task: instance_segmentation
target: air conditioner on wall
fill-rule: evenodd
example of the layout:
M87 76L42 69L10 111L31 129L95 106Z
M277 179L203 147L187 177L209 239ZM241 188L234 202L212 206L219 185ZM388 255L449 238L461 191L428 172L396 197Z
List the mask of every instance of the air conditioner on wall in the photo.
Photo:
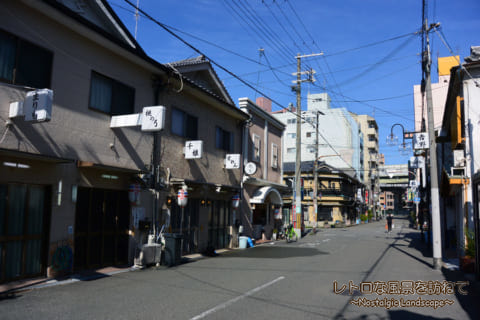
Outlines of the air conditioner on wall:
M453 159L454 167L464 167L466 161L464 155L464 151L462 150L454 150L453 153Z
M466 175L466 171L464 167L451 167L451 176L464 176Z

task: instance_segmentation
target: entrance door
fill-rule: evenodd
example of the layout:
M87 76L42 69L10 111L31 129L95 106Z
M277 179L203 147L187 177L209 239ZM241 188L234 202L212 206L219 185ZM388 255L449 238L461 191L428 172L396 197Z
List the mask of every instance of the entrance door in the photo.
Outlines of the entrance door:
M227 228L230 224L231 219L231 215L230 202L226 201L213 201L209 215L209 235L208 244L212 246L216 249L224 248L228 245L230 240L229 235Z
M127 191L122 191L86 188L79 188L78 193L76 209L75 236L75 250L74 269L78 270L95 268L114 265L120 265L128 263L128 236L130 207Z
M48 187L22 184L0 184L0 283L44 274L46 270L47 258L48 233L50 212L50 203L49 205L50 193Z
M180 222L182 219L182 213L183 215L183 223L182 227L183 239L183 245L182 254L189 254L198 252L198 241L199 223L199 219L200 201L197 199L189 199L186 207L182 209L175 202L172 204L171 211L172 215L171 224L174 233L179 232L180 228Z

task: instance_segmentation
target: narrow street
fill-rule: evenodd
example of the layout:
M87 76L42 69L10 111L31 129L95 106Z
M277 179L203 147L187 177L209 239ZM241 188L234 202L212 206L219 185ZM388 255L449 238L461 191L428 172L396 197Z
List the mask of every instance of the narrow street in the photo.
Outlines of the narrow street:
M24 291L0 300L1 319L268 319L476 319L479 313L478 308L473 302L476 294L471 291L465 296L459 294L455 286L455 294L437 295L422 295L423 299L452 301L451 305L440 307L396 307L391 308L358 306L351 303L352 299L365 298L371 300L388 298L409 300L417 299L420 295L379 295L356 291L349 295L349 281L356 286L363 282L388 281L459 281L454 271L436 271L431 268L432 259L430 254L423 254L420 232L409 228L407 219L395 219L395 227L392 233L386 234L383 221L347 228L323 229L315 235L308 235L296 243L287 244L283 241L264 244L251 249L230 251L213 258L200 259L171 268L162 267L123 273L99 279ZM338 284L334 294L334 281Z

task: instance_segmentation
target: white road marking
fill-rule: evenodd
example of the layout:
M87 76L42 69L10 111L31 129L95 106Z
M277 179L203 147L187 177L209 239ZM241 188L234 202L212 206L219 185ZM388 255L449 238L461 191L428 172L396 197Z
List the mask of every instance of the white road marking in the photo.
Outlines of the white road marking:
M225 308L230 305L245 298L254 294L262 290L267 287L272 285L277 282L282 280L286 278L283 276L281 276L269 282L251 290L247 292L242 295L227 301L212 308L190 319L192 320L196 320L201 319L213 313Z

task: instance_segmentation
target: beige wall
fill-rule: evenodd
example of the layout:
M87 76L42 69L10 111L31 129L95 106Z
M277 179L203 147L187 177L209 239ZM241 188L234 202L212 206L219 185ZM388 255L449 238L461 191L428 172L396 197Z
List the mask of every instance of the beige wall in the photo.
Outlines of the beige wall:
M133 169L143 168L150 161L151 135L145 135L137 129L119 129L113 130L109 129L110 116L88 108L91 70L93 70L120 81L135 88L135 111L139 113L143 106L154 104L151 86L151 72L128 61L111 51L105 49L44 16L38 12L13 2L2 3L10 8L0 11L0 28L26 39L53 52L53 63L51 89L54 93L51 122L33 125L20 120L14 120L15 136L9 133L1 147L25 152L36 153L63 158L80 160ZM24 96L27 90L22 88L3 87L0 96L0 115L4 119L8 118L8 103ZM114 143L115 149L110 149L110 143Z
M140 113L143 107L155 105L154 90L152 86L152 75L163 74L158 68L96 34L92 35L95 41L79 34L78 30L87 35L94 34L68 18L66 26L56 22L49 17L17 1L5 1L0 12L0 28L53 52L53 62L51 88L54 92L51 121L35 124L25 122L20 118L14 119L0 147L12 151L10 158L13 162L29 163L32 168L24 171L0 166L0 183L17 183L40 184L52 187L51 227L49 237L50 247L59 241L72 241L74 235L68 232L69 226L75 227L75 205L70 198L72 185L100 188L126 190L135 172L145 169L151 163L153 134L141 132L139 127L130 128L110 129L111 116L89 108L90 80L92 70L135 88L135 112ZM166 106L165 130L160 133L160 161L164 178L168 169L172 177L208 183L240 187L241 170L224 170L225 151L215 148L215 129L217 125L234 133L235 141L235 153L241 153L242 131L242 121L247 117L216 99L185 84L183 91L178 93L171 89L178 89L178 77L169 79L176 88L166 87L167 80L164 76L158 104ZM183 153L185 139L171 134L171 110L173 106L198 117L198 138L204 141L204 157L197 160L185 160ZM0 83L0 119L9 119L9 102L22 100L30 89ZM141 196L141 206L145 208L147 217L151 217L153 210L153 195L145 189ZM78 168L75 160L90 162L100 165L102 169ZM63 184L63 196L61 206L56 205L56 187L61 179ZM111 181L99 178L102 173L113 174L120 178ZM31 155L42 155L56 160L33 159ZM208 232L206 227L201 230L204 243ZM4 120L0 124L0 132L5 132L6 124ZM137 242L144 235L132 232ZM201 224L206 226L208 222L201 213ZM167 193L161 193L160 200L162 204ZM58 163L58 159L72 160L65 163ZM131 242L130 258L135 244ZM1 152L2 162L7 157ZM112 167L122 169L116 172Z

